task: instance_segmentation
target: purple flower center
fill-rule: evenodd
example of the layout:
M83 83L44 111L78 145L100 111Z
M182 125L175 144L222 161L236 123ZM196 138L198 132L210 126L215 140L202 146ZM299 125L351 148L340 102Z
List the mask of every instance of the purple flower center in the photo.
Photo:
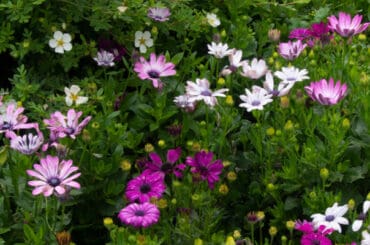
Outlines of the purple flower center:
M173 165L170 163L165 163L160 167L162 168L160 168L162 172L167 173L171 172Z
M8 130L12 128L12 124L11 124L8 122L4 122L1 128L3 130Z
M312 241L312 245L320 245L321 244L320 240L316 239L315 239L313 240Z
M253 106L257 106L261 104L261 102L256 100L254 101L252 101L251 105Z
M212 94L209 90L205 90L201 92L201 95L204 96L212 96Z
M140 186L140 192L145 194L149 192L150 192L151 188L149 184L144 184Z
M153 78L156 79L160 77L159 74L159 72L151 70L151 71L148 72L148 75L151 77L149 78Z
M60 185L61 181L58 177L52 177L48 179L47 182L50 186L55 187L59 185Z
M145 215L145 212L142 210L136 210L135 212L135 216L140 216L141 217Z
M335 218L335 216L333 215L328 215L325 217L325 221L330 222L334 220Z
M75 131L75 129L70 127L68 128L66 128L65 132L70 135L74 133Z
M274 96L278 96L279 95L279 91L277 90L272 90L270 93Z
M296 80L296 78L294 77L289 77L288 76L287 81L291 82L295 82Z
M366 218L366 213L360 213L357 218L359 220L363 220L363 222Z

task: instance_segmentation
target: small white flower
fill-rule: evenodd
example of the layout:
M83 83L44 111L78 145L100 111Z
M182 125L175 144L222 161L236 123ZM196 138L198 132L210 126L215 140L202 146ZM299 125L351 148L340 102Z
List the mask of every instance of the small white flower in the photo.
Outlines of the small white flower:
M348 219L344 217L342 217L348 210L348 205L338 206L338 203L334 203L334 205L333 206L326 209L325 214L315 214L311 215L312 221L314 225L314 226L316 230L319 226L323 225L328 229L332 228L332 229L337 231L341 234L341 224L346 225L349 223Z
M66 98L65 99L67 106L71 106L74 102L77 105L85 103L88 101L88 97L81 96L77 96L80 91L81 90L79 86L75 85L73 85L69 88L65 87L64 90L66 94Z
M258 58L254 58L251 63L250 65L248 61L247 61L243 63L242 67L242 71L240 74L245 77L247 77L251 79L258 79L263 76L265 75L268 70L268 68L265 61L263 59L259 60L256 59Z
M265 105L272 102L272 98L271 100L272 94L268 93L265 89L258 86L252 86L252 91L246 88L245 90L245 94L241 95L240 94L240 99L245 103L242 103L238 106L246 108L248 112L252 111L253 110L263 110L264 106Z
M93 58L97 63L99 66L110 67L114 66L115 65L114 61L115 57L113 53L108 52L104 50L102 50L98 52L96 57Z
M179 107L185 110L191 112L189 111L194 111L196 104L194 101L190 101L190 96L185 94L183 95L181 95L174 98L174 103Z
M223 94L229 90L227 89L220 89L213 92L210 88L209 80L205 79L196 79L195 83L191 81L187 81L186 92L186 93L189 97L189 101L192 102L199 101L203 100L206 104L212 107L216 105L217 101L216 97L224 97L227 95Z
M228 49L228 44L218 43L212 42L210 46L210 44L207 44L208 50L210 51L207 53L213 55L217 58L222 58L229 55L233 53L233 51L232 49Z
M370 207L370 201L368 200L366 200L363 204L363 209L362 211L357 218L353 223L352 226L352 230L356 232L362 227L363 223L366 218L366 215Z
M128 9L128 7L124 5L119 6L117 8L118 12L122 14L123 13Z
M268 92L274 96L276 96L280 97L285 95L289 93L290 89L293 87L294 83L290 83L280 82L276 90L274 86L274 82L273 75L272 76L271 72L267 72L266 76L265 77L266 80L263 82L263 86Z
M140 53L146 53L147 51L147 47L152 47L153 45L153 39L151 39L151 35L149 31L145 31L144 33L140 31L136 31L135 34L135 47L138 47L140 51Z
M306 69L299 70L299 69L292 66L293 67L284 67L283 66L282 71L277 71L273 74L284 82L289 83L293 83L302 81L310 78L307 76L308 72Z
M60 31L55 31L53 35L53 39L50 39L49 42L49 46L52 48L54 48L56 53L64 53L64 51L70 51L72 48L71 39L71 35L67 33L63 33Z
M213 27L216 27L220 25L221 23L219 19L216 14L212 13L207 13L206 18L207 18L207 22Z
M370 245L370 233L369 235L368 231L364 230L363 232L362 230L362 236L363 240L361 240L361 245Z
M228 57L229 59L229 66L224 67L222 71L221 70L221 75L226 76L236 71L237 71L237 69L243 65L245 61L241 61L242 57L242 51L240 50L232 49L231 55L230 53Z

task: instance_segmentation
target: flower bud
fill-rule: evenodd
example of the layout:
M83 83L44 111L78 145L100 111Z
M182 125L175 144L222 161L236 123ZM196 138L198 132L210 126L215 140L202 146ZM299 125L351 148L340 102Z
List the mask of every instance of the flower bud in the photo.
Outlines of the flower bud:
M276 29L270 29L268 32L268 37L271 41L276 42L278 42L280 39L281 34L280 30Z
M234 230L233 235L234 239L239 239L241 236L241 234L239 230Z
M225 101L227 105L232 106L234 105L234 101L232 96L231 95L227 95Z
M295 222L291 220L290 220L286 222L286 226L289 231L292 231L293 230L295 226Z
M320 177L325 181L329 176L329 170L327 168L323 168L321 169L320 170Z
M132 164L127 160L122 160L120 164L120 168L124 171L129 171L131 168Z
M275 133L275 129L273 127L269 127L266 131L266 134L269 136L273 136Z
M356 204L354 199L350 199L347 204L349 210L353 210L355 208L355 204Z
M167 143L163 140L159 140L158 142L158 146L162 148L164 148L166 144Z
M220 194L224 195L228 194L229 190L228 186L225 184L221 184L218 191L219 191Z
M231 182L235 181L237 178L237 174L233 171L231 171L227 173L227 179Z
M225 245L235 245L236 244L234 238L232 236L228 236L226 240Z
M154 146L152 144L148 143L147 143L144 148L145 152L149 153L154 151Z
M274 237L277 233L278 231L276 227L275 226L271 226L269 229L269 232L270 236Z
M194 241L194 245L203 245L203 240L199 238L196 238Z

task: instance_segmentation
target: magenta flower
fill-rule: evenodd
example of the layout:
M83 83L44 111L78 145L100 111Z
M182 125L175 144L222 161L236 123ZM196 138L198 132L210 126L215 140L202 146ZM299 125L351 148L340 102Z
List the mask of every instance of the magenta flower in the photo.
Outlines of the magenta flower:
M339 16L337 19L337 17L333 15L329 17L328 16L329 29L330 29L338 33L340 36L345 37L350 37L365 31L370 24L370 22L365 23L361 25L362 17L364 16L356 14L353 18L352 20L351 15L343 12L339 12Z
M136 203L132 203L127 206L124 208L119 212L118 217L121 221L122 222L128 225L130 225L136 228L145 227L143 228L148 227L158 222L160 214L160 212L156 205L147 202L140 204Z
M213 153L211 152L201 151L197 153L196 153L194 157L195 158L193 158L189 156L186 158L186 162L191 168L191 172L193 173L202 180L207 180L209 188L213 189L214 188L214 184L219 180L219 176L221 173L223 168L223 164L222 163L219 159L213 162L212 161L213 157Z
M302 41L306 39L311 36L311 33L309 29L307 28L296 28L291 31L289 35L289 39L293 39L302 40Z
M70 187L78 189L80 188L80 184L74 180L80 176L80 173L75 173L71 176L72 173L77 171L78 167L71 165L73 164L72 160L66 160L59 161L58 157L47 155L46 158L39 159L41 164L34 164L33 166L35 170L27 170L27 174L38 179L39 180L33 180L28 182L29 185L35 187L35 188L32 192L33 195L37 195L42 194L47 197L53 194L55 190L57 195L63 195Z
M147 13L148 17L156 21L163 22L169 20L169 17L171 14L168 8L164 8L154 7L153 8L149 8Z
M310 28L298 28L291 31L289 37L291 39L297 39L303 41L309 45L311 47L312 47L317 43L323 44L327 44L333 37L331 32L328 26L328 24L322 22L320 23L313 23Z
M295 229L302 231L304 233L302 237L301 238L300 244L303 245L332 245L332 243L330 239L326 237L329 234L334 230L330 228L328 229L324 226L323 225L319 227L317 231L315 233L314 226L312 223L305 220L303 222L297 221L295 225Z
M324 79L321 80L316 82L311 82L310 86L305 86L305 89L308 95L314 100L319 102L320 104L325 105L333 105L338 103L346 94L347 89L347 85L345 84L341 85L340 81L338 81L334 85L334 81L333 78L329 78L329 83Z
M113 54L114 56L114 62L118 62L122 60L122 58L127 52L127 51L123 46L112 40L108 39L101 39L100 41L99 39L98 47L100 51L103 50Z
M50 119L44 119L44 122L48 127L51 131L50 136L51 141L55 141L59 138L63 138L67 136L72 137L70 138L75 139L77 135L81 133L82 129L86 126L91 119L91 116L86 117L81 123L77 123L83 112L77 112L73 109L69 109L66 116L62 114L62 113L58 111L52 114L51 115Z
M151 80L154 87L157 88L161 88L162 84L160 80L160 76L161 77L171 76L176 74L176 70L174 70L175 65L172 63L166 63L165 60L165 56L163 55L159 55L157 59L156 54L152 53L151 52L149 62L145 60L145 58L144 57L140 57L140 61L135 63L134 69L138 74L139 78L143 80L147 79Z
M288 60L293 60L298 57L303 50L304 50L307 45L308 44L303 44L301 40L299 40L292 42L293 41L289 41L285 43L280 43L278 49L279 54L285 59Z
M166 161L167 162L163 163L160 157L157 153L150 153L149 156L151 160L151 161L146 164L146 169L143 173L152 173L156 172L160 173L164 176L163 177L167 174L173 173L177 178L181 178L182 177L182 173L186 166L182 163L175 166L175 162L180 158L181 154L181 148L179 147L177 148L168 150L167 155Z
M166 188L164 181L163 174L157 172L152 173L143 173L140 175L129 181L127 185L125 194L127 199L131 202L138 202L140 203L149 202L151 197L161 198L161 197L164 192Z
M24 108L23 107L19 107L14 103L9 103L6 108L6 112L0 115L0 133L4 133L5 131L5 136L8 138L13 139L11 138L17 137L13 130L23 129L38 128L38 124L36 123L27 123L28 118L24 115L22 114L24 110Z

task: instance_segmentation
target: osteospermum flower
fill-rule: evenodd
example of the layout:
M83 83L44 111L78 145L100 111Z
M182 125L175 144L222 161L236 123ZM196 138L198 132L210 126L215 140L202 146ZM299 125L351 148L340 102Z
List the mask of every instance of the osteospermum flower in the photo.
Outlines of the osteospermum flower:
M114 61L115 59L115 58L114 54L104 50L100 50L97 54L97 56L93 58L97 63L100 66L107 67L111 67L115 65Z
M196 102L191 100L190 101L190 96L186 94L182 95L180 95L175 97L174 100L173 100L176 105L177 106L183 109L188 112L191 112L195 110Z
M332 243L330 239L326 237L329 234L334 230L332 229L327 229L325 226L321 225L316 232L312 223L305 220L305 221L302 222L298 221L295 223L295 229L299 230L304 233L302 237L301 236L300 244L303 245L331 245Z
M81 90L79 86L77 85L73 85L69 88L65 87L64 90L66 94L65 103L66 101L67 106L71 106L74 102L77 105L79 105L87 102L88 101L88 97L80 96L78 94Z
M34 135L31 133L22 136L18 136L11 139L10 144L11 148L16 150L26 155L30 155L34 153L39 149L42 144L44 139L42 134L40 131L38 135Z
M150 198L154 197L159 199L162 195L166 188L164 183L164 179L162 174L158 172L152 173L143 173L128 182L126 189L125 195L130 202L137 202L142 203L150 201Z
M17 107L16 103L9 103L6 107L6 112L0 115L0 133L5 133L6 137L11 139L15 137L16 137L15 130L24 129L38 128L38 124L36 123L27 123L28 118L24 115L22 114L25 108L21 107Z
M277 71L273 74L285 83L290 83L294 84L294 83L303 81L310 78L307 76L308 72L305 68L301 70L293 66L291 67L283 67L281 71Z
M51 115L50 119L44 119L44 123L47 125L50 130L50 137L51 141L55 141L59 138L63 138L67 136L72 137L70 138L75 139L77 135L81 133L82 129L86 126L91 119L91 116L84 118L81 123L78 122L80 117L82 116L82 112L77 112L73 109L69 109L66 116L61 113L62 112L57 111L52 114Z
M136 31L135 34L135 47L139 48L141 54L142 53L146 53L147 51L147 47L152 47L153 45L153 40L149 31L142 32L140 31Z
M370 207L370 202L369 200L365 200L367 201L364 201L362 211L358 216L354 222L352 224L352 230L356 232L362 227L363 223L366 219L367 217L367 213Z
M312 222L314 225L315 229L323 225L327 228L330 228L337 231L341 234L341 225L346 225L349 223L347 218L343 217L342 217L348 210L348 205L338 206L338 203L334 203L334 205L333 206L326 209L325 214L319 214L319 213L311 215L311 218L313 218Z
M240 74L245 77L247 77L251 79L258 79L263 76L265 75L268 70L268 68L265 61L263 59L259 60L256 59L258 58L254 58L250 63L247 61L242 64L242 71Z
M60 31L55 31L53 35L53 38L49 40L49 46L52 48L54 48L56 53L63 53L66 51L70 51L72 48L71 39L71 35L67 33L63 33Z
M370 235L368 231L367 230L363 230L361 234L362 234L362 238L363 238L361 241L361 245L369 245L370 243Z
M160 216L160 212L156 205L155 205L151 203L147 202L142 204L138 203L132 203L127 206L120 211L118 215L118 217L121 221L122 222L128 225L130 225L136 228L145 227L143 228L148 227L158 222Z
M103 50L108 52L114 55L114 62L118 62L122 60L122 58L127 52L127 50L121 45L113 40L109 39L104 39L104 38L99 40L98 45L99 50Z
M244 64L244 61L240 60L242 59L242 50L240 50L232 49L231 55L230 53L228 56L229 62L229 66L225 66L221 72L221 75L226 76L236 71L240 67Z
M252 91L246 88L245 90L245 94L241 95L240 94L240 99L244 102L238 106L246 108L248 112L252 111L253 110L263 110L264 106L265 105L272 102L272 98L271 100L272 94L265 90L265 89L258 86L252 86Z
M220 25L221 23L219 19L216 14L212 13L207 13L206 16L208 24L212 26L212 27L216 27Z
M72 160L59 160L58 157L47 155L46 158L40 159L40 164L33 164L34 170L27 170L27 174L38 179L39 180L33 180L28 182L29 185L35 187L35 188L32 192L33 195L37 195L42 194L47 197L53 194L54 192L59 195L63 195L68 188L73 188L80 189L80 184L74 180L82 174L78 173L74 173L79 169L75 166L72 166L73 162Z
M370 24L370 22L365 23L361 25L362 17L364 16L356 14L353 18L352 20L351 15L343 12L339 12L339 15L337 19L337 17L333 15L329 17L328 18L329 29L333 30L341 36L344 37L350 37L365 31Z
M206 79L196 79L195 83L191 81L187 81L186 92L186 93L189 97L189 100L192 102L199 101L203 101L208 105L212 107L216 105L217 101L216 97L224 97L227 95L223 94L229 90L227 89L220 89L215 91L211 91L209 81Z
M141 56L139 61L135 63L134 70L134 71L138 73L139 78L143 80L148 79L152 81L153 87L157 88L161 88L162 84L160 80L160 77L164 77L171 76L176 74L175 66L174 64L170 62L166 62L165 57L164 55L159 55L157 59L157 57L155 53L151 53L149 62L144 59L146 58L142 57Z
M270 73L272 72L267 72L265 77L265 81L263 82L263 86L266 91L274 96L276 96L280 97L288 94L291 88L293 87L294 83L287 83L283 81L278 84L277 88L275 88L274 83L274 79L272 74Z
M318 102L323 105L333 105L338 103L346 94L347 90L347 85L345 84L342 85L338 80L334 85L334 81L333 78L330 78L328 83L325 79L315 82L311 82L310 86L305 86L305 89L308 95L314 100Z
M153 8L149 8L147 13L148 17L156 21L163 22L169 20L169 17L171 14L168 8L164 8L154 7Z
M201 151L197 153L196 153L194 157L187 156L186 160L186 164L188 164L191 168L191 172L196 175L202 180L207 180L209 188L213 189L215 184L219 179L219 175L221 174L223 167L222 161L219 159L213 161L213 153L211 152Z
M183 163L177 165L175 164L181 156L181 148L179 147L177 148L168 150L167 153L166 161L164 162L163 163L160 157L157 153L153 152L149 154L149 158L152 159L146 165L146 170L142 173L149 173L158 172L162 174L164 176L165 174L169 174L173 173L176 177L181 178L182 176L182 171L186 168L185 164L181 164Z
M293 60L297 58L305 48L307 45L308 44L303 44L301 40L299 40L292 42L293 41L289 41L284 43L280 43L278 48L278 52L284 59L289 60Z
M219 43L211 42L211 44L207 44L208 50L209 50L208 54L214 55L217 58L222 58L229 55L233 53L233 50L231 49L229 49L228 44Z

